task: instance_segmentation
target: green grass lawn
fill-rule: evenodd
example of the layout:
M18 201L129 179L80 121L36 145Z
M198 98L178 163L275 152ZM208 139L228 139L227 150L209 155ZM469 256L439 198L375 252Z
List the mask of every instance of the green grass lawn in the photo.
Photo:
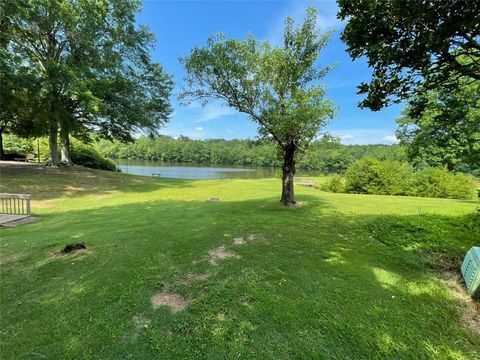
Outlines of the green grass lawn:
M299 208L283 208L278 203L280 184L278 179L193 181L149 178L77 169L62 170L45 169L11 173L2 171L1 192L31 192L36 200L32 206L39 221L14 228L1 229L1 359L401 359L478 359L480 348L479 315L454 276L448 274L466 251L480 240L479 219L475 212L479 202L420 198L335 194L297 186L297 198L305 203ZM152 307L151 297L160 292L169 293L188 303L185 309L174 312L167 306ZM56 253L71 242L85 242L88 249L67 255ZM208 202L208 197L220 197L222 202ZM226 258L211 258L215 250Z

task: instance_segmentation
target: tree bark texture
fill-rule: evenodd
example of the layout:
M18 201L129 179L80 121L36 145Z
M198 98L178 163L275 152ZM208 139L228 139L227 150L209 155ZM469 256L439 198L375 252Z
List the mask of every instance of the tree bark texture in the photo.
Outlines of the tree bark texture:
M50 120L49 125L49 159L48 161L50 165L55 166L59 165L58 143L58 125L57 121L53 120Z
M70 153L70 146L69 133L68 129L62 127L60 132L61 144L61 160L60 158L61 163L69 165L73 165L73 161L71 160Z
M0 132L0 160L4 160L4 156L3 139L3 128Z
M295 164L295 157L296 146L294 143L290 143L283 147L283 155L282 178L282 193L280 202L287 206L294 205L296 202L294 192L294 186Z

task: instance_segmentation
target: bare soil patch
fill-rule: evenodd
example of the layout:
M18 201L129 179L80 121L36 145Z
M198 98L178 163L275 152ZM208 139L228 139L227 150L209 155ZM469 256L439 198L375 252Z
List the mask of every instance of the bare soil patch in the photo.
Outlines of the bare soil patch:
M162 291L157 293L151 297L152 306L156 309L162 306L168 306L173 313L180 311L186 308L190 302L190 301L186 299L182 296L178 294L172 293L166 291Z
M233 241L235 245L242 245L246 244L246 242L244 238L242 237L237 237L239 238L234 238Z
M303 201L300 201L296 202L296 203L292 205L288 205L288 208L292 208L291 209L303 207L303 206L307 204Z
M270 244L270 240L266 238L263 234L250 234L247 238L247 242L249 243L254 242L259 243ZM277 236L281 237L282 235L280 234Z
M14 254L6 256L0 256L0 265L4 265L15 262L21 259L25 255L22 253L18 253Z
M463 285L463 281L460 275L449 272L444 272L441 276L446 283L454 297L458 300L462 306L459 320L462 325L476 335L480 335L480 302L472 298L468 293Z
M213 249L209 251L209 255L210 263L213 265L217 265L218 261L234 257L239 257L236 254L226 249L225 246L220 246L220 247Z

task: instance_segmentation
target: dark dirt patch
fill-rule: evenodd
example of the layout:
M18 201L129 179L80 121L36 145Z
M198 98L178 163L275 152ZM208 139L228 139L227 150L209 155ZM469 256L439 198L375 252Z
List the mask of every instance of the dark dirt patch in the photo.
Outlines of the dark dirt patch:
M86 247L85 243L81 242L83 243L76 243L65 246L61 252L65 254L78 250L82 250L87 248Z

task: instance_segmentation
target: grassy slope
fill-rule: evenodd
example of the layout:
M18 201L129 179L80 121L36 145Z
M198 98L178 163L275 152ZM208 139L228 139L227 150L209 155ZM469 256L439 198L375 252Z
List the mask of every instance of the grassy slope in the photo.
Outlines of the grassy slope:
M465 325L466 302L457 297L436 274L431 257L403 244L407 241L421 242L422 231L415 238L415 224L420 222L430 236L439 233L445 243L454 238L456 246L438 249L456 257L480 239L480 230L475 226L458 236L463 218L479 205L475 202L435 199L331 194L308 188L298 188L298 198L307 203L298 209L283 209L277 203L280 182L276 179L199 181L154 179L82 170L52 171L40 170L26 175L2 174L1 191L32 192L37 199L33 208L42 220L32 224L1 230L1 353L3 359L84 359L245 358L284 359L299 358L408 359L438 358L474 359L480 350L480 334ZM193 301L185 310L175 313L164 307L153 309L149 298L162 288L180 294ZM240 256L220 261L215 267L205 259L209 250L223 246ZM64 256L53 254L67 244L80 241L87 243L88 251ZM409 226L407 238L395 227L402 246L395 246L391 225L403 221ZM190 284L181 281L186 273L212 273L210 278ZM232 238L255 237L244 245L233 245ZM216 204L205 200L213 195L224 200ZM429 226L422 223L427 213Z

